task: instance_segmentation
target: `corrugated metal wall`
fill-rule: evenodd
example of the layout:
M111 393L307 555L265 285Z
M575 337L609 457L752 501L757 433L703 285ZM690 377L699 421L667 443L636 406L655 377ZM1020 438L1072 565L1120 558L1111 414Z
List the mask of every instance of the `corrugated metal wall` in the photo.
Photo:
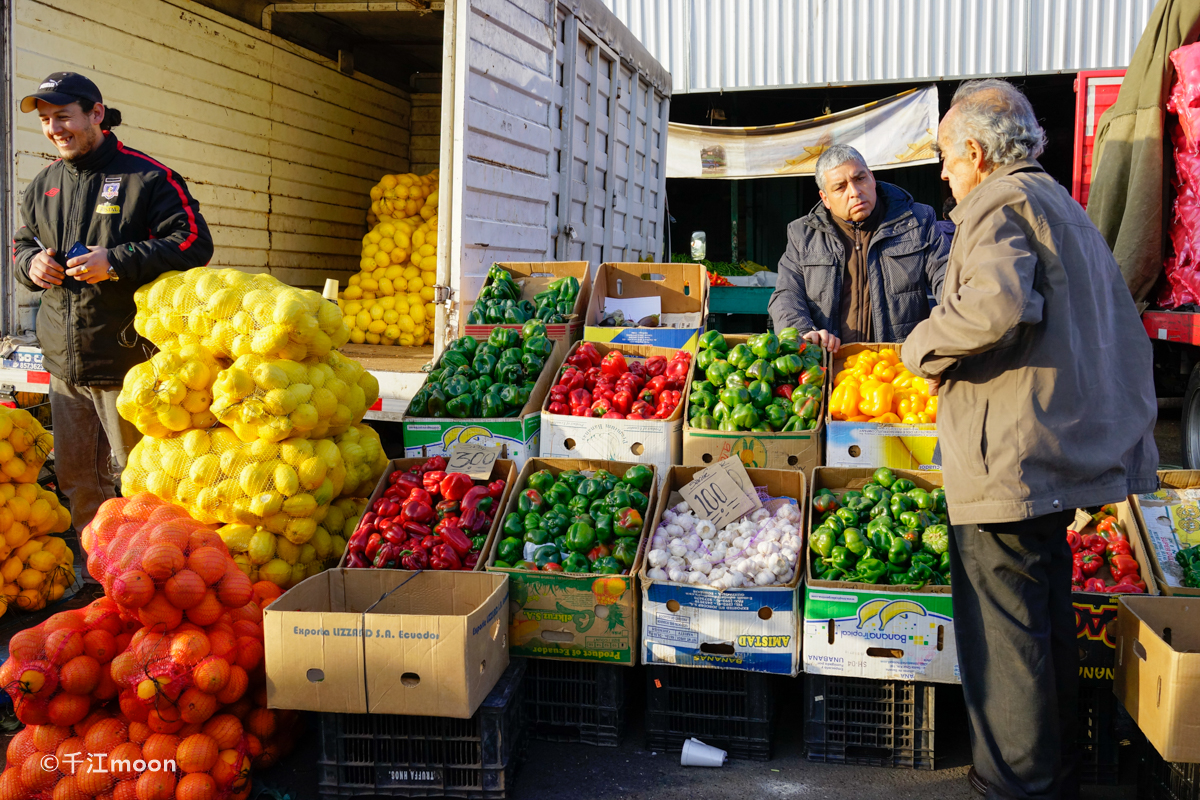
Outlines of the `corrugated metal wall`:
M671 68L675 93L831 84L903 82L979 76L1034 74L1127 66L1156 0L603 0L660 61Z
M361 75L347 76L323 58L187 0L17 0L16 9L14 94L25 95L53 70L79 71L94 79L111 105L123 111L124 124L116 130L122 141L164 162L184 176L214 234L216 249L212 264L270 272L293 286L320 286L324 279L356 271L370 189L382 174L409 170L410 95ZM55 154L32 113L15 117L15 187L18 193ZM433 161L436 165L437 108L433 109Z

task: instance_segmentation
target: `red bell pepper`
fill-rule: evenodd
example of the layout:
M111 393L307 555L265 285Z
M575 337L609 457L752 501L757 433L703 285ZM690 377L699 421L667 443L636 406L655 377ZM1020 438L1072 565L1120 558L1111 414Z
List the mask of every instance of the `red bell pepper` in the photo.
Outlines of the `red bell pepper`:
M380 532L384 541L391 544L400 545L407 541L409 537L408 533L399 527L390 527Z
M487 484L488 492L491 497L498 502L503 496L504 491L506 487L506 481L503 479L498 479Z
M566 364L585 370L592 366L592 360L585 354L578 350L566 358Z
M1085 581L1085 577L1079 564L1073 564L1072 571L1072 585L1081 588Z
M601 417L608 413L611 409L608 402L604 398L595 400L591 407L591 416L596 417Z
M1078 531L1068 530L1066 536L1068 544L1072 553L1076 553L1081 547L1082 538Z
M561 564L556 563L552 562L548 562L540 568L540 571L545 571L562 572L563 568Z
M393 517L400 513L400 506L394 501L385 497L380 497L372 506L372 510L381 517Z
M431 534L427 534L420 538L420 547L428 551L442 542L440 538Z
M1112 556L1109 561L1109 567L1115 581L1122 582L1123 578L1128 575L1140 575L1139 567L1132 555L1119 553Z
M474 570L479 561L480 555L478 552L471 552L463 557L463 569L468 570Z
M687 378L690 365L690 358L682 358L677 354L668 364L664 374L674 388L682 388ZM685 351L678 351L681 353L687 352Z
M432 506L428 503L421 500L410 499L404 503L402 510L402 516L405 522L415 522L425 524L431 524L436 518L436 514Z
M602 357L596 348L594 343L589 341L585 341L577 348L576 353L585 355L592 365L598 365L602 361Z
M445 471L447 464L446 457L438 455L429 458L420 468L422 473L433 471Z
M1145 588L1124 581L1107 588L1108 593L1118 594L1131 593L1135 594L1140 593L1145 593Z
M630 412L629 414L625 415L625 419L630 420L643 420L651 418L635 412Z
M460 525L463 531L470 536L476 536L486 533L491 524L489 517L477 508L466 509L460 520Z
M633 396L629 391L622 389L614 394L613 400L614 410L624 414L628 413L631 409L633 401Z
M672 415L678 405L681 398L681 392L669 389L663 391L660 395L655 408L655 417L665 419Z
M627 415L618 411L610 411L601 416L602 418L609 419L626 419Z
M777 397L783 397L791 400L795 386L788 384L780 384L775 387L773 394Z
M463 511L479 507L483 499L492 500L491 493L486 485L474 486L466 493L461 502L461 506ZM489 509L491 504L487 504ZM486 511L487 509L481 509Z
M452 515L454 516L449 516L438 522L438 523L433 529L433 534L440 535L441 531L447 527L461 527L461 515Z
M395 484L387 486L382 496L399 504L401 504L408 499L412 489L400 484Z
M627 373L628 369L624 355L619 351L614 350L607 353L603 358L601 364L601 370L603 374L610 375L615 377Z
M437 570L456 570L461 568L462 564L457 552L449 544L443 543L432 548L430 554L430 568Z
M438 493L441 481L446 477L446 472L438 470L424 473L421 478L422 484L422 488L427 492L433 495Z
M587 553L588 560L593 562L599 558L611 555L611 548L606 544L601 543L592 548L592 550Z
M1086 580L1084 586L1084 591L1089 592L1106 592L1107 588L1103 579L1093 577Z
M427 550L418 547L401 551L401 564L404 569L415 571L424 569L429 566L429 555Z
M653 416L654 410L653 405L649 402L645 400L637 400L632 405L631 412L647 417Z
M1084 575L1088 577L1096 575L1104 563L1102 558L1097 554L1089 553L1083 555L1078 563L1080 566Z
M1114 556L1119 555L1132 556L1132 551L1128 539L1118 538L1109 539L1106 549L1106 556L1111 560Z
M457 515L461 509L460 502L456 500L442 500L434 507L439 521L453 515Z
M1116 538L1127 539L1124 531L1115 517L1107 516L1097 524L1097 530L1100 535L1109 540Z
M577 408L590 408L592 401L592 395L587 389L579 388L570 392L569 396L571 409L573 414Z
M370 567L370 562L367 561L361 552L350 552L347 558L346 566L347 568L358 569Z
M628 375L637 376L644 380L648 375L646 366L646 362L638 361L633 361L628 363L629 371Z
M415 474L405 471L397 481L396 484L411 490L421 488L420 478Z
M1107 546L1107 542L1100 534L1091 533L1083 535L1081 549L1085 551L1101 555L1106 551Z
M592 414L590 406L580 406L571 408L571 416L580 417L591 417Z
M661 375L666 371L667 365L667 361L665 357L656 355L650 357L644 362L646 372L650 377Z
M402 530L411 537L423 537L431 535L432 531L429 525L409 520L402 523Z
M398 551L394 545L390 543L385 543L379 549L375 557L372 561L372 568L394 568L399 564Z
M652 391L657 394L667 388L667 377L664 375L657 375L646 382L644 389L647 390Z
M1134 574L1127 574L1121 578L1121 583L1131 585L1138 589L1139 593L1145 593L1148 591L1145 581L1140 575Z
M384 542L380 533L375 533L370 535L363 551L363 555L368 561L372 561Z
M601 371L599 366L592 366L585 371L584 380L584 386L590 389L596 385L601 375Z
M563 402L551 402L547 409L548 413L560 415L570 415L571 409L569 405Z
M395 485L405 473L404 471L400 470L396 470L389 474L387 478L388 485Z
M577 389L583 388L584 384L585 376L583 371L573 366L567 366L559 380L559 385L566 389L568 393Z
M449 526L441 531L440 534L443 541L451 546L460 557L465 556L471 549L471 541L465 534L462 529L454 526Z
M470 476L463 473L448 473L442 481L440 485L440 489L442 497L447 500L461 500L474 485L473 481Z

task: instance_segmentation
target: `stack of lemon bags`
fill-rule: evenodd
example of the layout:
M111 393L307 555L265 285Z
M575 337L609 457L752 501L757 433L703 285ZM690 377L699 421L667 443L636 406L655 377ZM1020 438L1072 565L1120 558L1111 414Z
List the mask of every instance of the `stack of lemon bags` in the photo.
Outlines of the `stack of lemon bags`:
M266 274L252 275L232 269L201 268L165 274L136 292L135 329L161 350L127 374L116 407L145 436L132 450L121 482L126 493L148 492L186 509L197 522L224 525L219 531L239 565L253 581L268 580L286 589L336 563L387 460L376 432L360 422L378 396L378 381L358 363L337 351L350 337L338 309L315 292L295 289Z
M338 300L351 342L383 345L422 346L432 341L437 254L438 174L435 170L425 177L412 174L385 175L370 193L372 201L368 222L373 228L364 236L359 273L350 277Z

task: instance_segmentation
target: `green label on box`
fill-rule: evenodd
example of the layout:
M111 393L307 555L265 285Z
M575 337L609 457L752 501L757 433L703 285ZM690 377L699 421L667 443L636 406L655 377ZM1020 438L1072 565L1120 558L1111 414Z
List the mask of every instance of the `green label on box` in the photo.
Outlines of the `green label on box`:
M634 648L633 633L637 620L633 579L629 576L574 576L513 570L501 570L509 575L512 604L510 618L510 654L516 656L565 658L632 665Z
M424 418L404 419L403 434L406 457L428 457L436 455L447 455L451 448L461 444L473 444L503 449L501 457L514 461L520 468L525 460L539 455L540 411L522 418L500 419L438 419Z

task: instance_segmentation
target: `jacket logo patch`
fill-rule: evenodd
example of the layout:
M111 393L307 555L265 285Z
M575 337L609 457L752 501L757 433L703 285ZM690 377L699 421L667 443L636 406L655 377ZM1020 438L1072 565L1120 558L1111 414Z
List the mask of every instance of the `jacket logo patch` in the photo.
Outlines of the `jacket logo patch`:
M57 187L49 189L45 192L45 196L51 197L55 197L61 190Z
M115 204L109 204L101 203L96 206L95 213L100 214L120 214L120 206Z
M118 195L120 191L120 186L119 182L105 182L102 187L101 196L106 199L115 199Z

